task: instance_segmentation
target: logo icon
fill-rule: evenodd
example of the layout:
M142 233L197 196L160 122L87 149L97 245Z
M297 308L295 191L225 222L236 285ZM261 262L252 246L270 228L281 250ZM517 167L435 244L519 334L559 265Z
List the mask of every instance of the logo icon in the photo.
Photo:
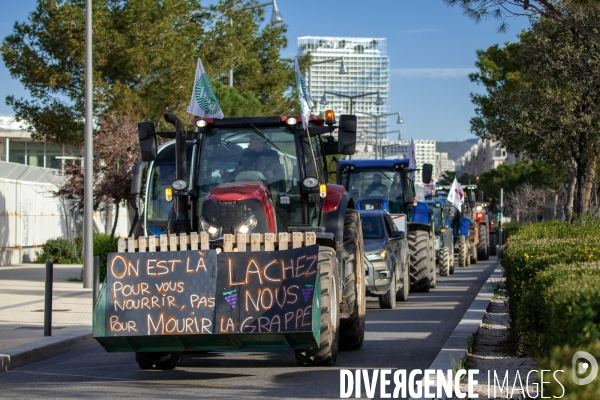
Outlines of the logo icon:
M598 373L598 364L596 359L590 354L586 352L582 351L577 351L574 355L572 359L572 373L574 382L578 385L586 385L592 382L596 377ZM588 376L584 378L580 378L580 376L585 374L588 370L590 371ZM587 361L582 361L582 359Z
M195 84L194 91L194 96L199 106L204 113L211 115L215 115L221 111L219 103L207 77L206 73L202 73L202 74L197 80Z

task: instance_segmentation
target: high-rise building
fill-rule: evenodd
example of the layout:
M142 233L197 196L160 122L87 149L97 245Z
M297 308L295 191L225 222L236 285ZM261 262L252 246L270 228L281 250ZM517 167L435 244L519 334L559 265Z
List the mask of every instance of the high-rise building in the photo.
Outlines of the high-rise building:
M357 151L363 151L367 145L375 145L375 137L376 123L375 118L357 113L359 111L377 115L389 112L388 98L389 86L389 59L387 54L385 38L314 37L310 35L298 38L299 53L304 54L311 52L311 65L307 73L306 79L315 104L312 113L318 115L328 109L333 109L337 115L350 113L351 98L324 93L326 92L337 93L348 97L377 92L384 103L378 107L375 103L377 94L352 99L354 113L358 116ZM378 119L378 132L388 132L388 119L384 117ZM348 73L340 73L341 58ZM319 104L324 94L326 98L328 105ZM334 61L326 61L332 59L339 59Z
M449 171L455 172L455 161L448 159L448 153L444 152L436 152L436 162L433 176L436 182L439 181L444 172Z
M434 174L436 169L436 142L433 140L414 140L416 165L419 170L415 172L415 182L418 184L422 184L421 175L421 169L423 164L426 163L432 164L434 168ZM401 159L410 157L410 141L406 140L393 142L391 144L383 146L383 150L384 158L388 159L399 158Z

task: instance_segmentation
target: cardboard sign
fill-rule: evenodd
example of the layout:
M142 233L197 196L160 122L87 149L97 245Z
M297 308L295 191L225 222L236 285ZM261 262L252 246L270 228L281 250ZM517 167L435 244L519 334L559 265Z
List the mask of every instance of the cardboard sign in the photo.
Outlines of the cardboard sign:
M289 250L268 252L238 252L216 254L215 250L142 253L111 253L107 260L106 301L106 336L191 335L241 333L269 333L311 331L313 295L318 269L318 245Z

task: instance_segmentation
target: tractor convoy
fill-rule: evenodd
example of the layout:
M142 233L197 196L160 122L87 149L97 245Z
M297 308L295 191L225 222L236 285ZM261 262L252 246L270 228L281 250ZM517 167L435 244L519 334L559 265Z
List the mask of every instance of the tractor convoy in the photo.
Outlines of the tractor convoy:
M417 201L414 182L408 160L354 161L348 159L338 163L336 184L329 184L326 156L355 154L357 116L341 114L338 124L332 111L324 117L311 116L306 130L297 116L223 118L196 118L189 121L196 129L189 132L175 115L165 114L165 119L175 130L157 133L151 120L137 124L142 160L133 171L132 192L144 200L143 229L137 236L120 240L118 252L108 255L106 279L94 307L93 336L109 352L134 352L141 369L171 369L177 367L183 352L246 349L293 349L297 363L302 366L333 365L339 350L360 350L365 334L366 295L381 295L380 304L393 308L396 300L407 300L409 291L428 291L436 286L436 261L442 275L452 274L455 254L461 262L473 246L480 250L473 255L489 257L487 219L473 214L474 228L462 223L470 218L441 199ZM386 210L380 225L387 229L388 247L365 254L361 219L367 210ZM430 183L432 165L422 165L423 183Z

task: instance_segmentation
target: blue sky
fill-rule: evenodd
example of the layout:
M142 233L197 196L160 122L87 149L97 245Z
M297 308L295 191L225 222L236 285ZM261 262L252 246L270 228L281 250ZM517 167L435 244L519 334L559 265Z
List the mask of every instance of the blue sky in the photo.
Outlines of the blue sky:
M484 49L496 43L515 41L518 33L530 24L523 18L509 20L510 28L506 33L497 33L499 22L492 20L477 24L463 15L459 8L447 6L440 0L277 0L278 6L288 28L288 47L281 55L292 58L296 53L297 36L309 36L386 37L391 71L390 96L390 112L401 111L404 121L403 125L398 126L390 118L390 129L395 130L400 128L405 138L426 139L441 141L465 140L474 137L470 132L469 120L474 116L474 108L468 95L472 92L480 92L481 88L469 81L468 74L473 71L477 49ZM28 14L36 7L36 0L0 0L0 39L10 34L15 21L26 21ZM13 113L4 100L7 95L28 96L18 81L11 78L4 64L0 62L0 115ZM267 19L272 10L267 7ZM215 1L206 1L202 4L209 4Z

